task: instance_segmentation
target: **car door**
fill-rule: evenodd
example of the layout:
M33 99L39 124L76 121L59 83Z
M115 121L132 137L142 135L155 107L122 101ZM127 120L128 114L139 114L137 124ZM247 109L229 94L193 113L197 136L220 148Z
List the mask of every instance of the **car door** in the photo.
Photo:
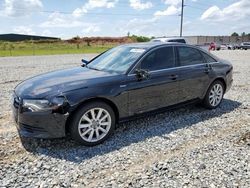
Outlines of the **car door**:
M178 73L175 68L175 62L174 47L161 47L153 50L144 56L137 66L132 70L132 74L128 75L128 82L127 84L129 96L128 98L129 104L129 114L133 115L167 106L177 103L178 95ZM135 72L135 70L146 70L147 77L146 75L143 79L138 79L138 76Z
M182 102L191 100L199 98L203 98L202 97L209 83L210 79L210 74L212 70L209 64L205 63L205 62L204 58L199 50L195 48L187 46L178 46L176 47L177 51L177 56L178 62L180 91L179 96L179 101Z

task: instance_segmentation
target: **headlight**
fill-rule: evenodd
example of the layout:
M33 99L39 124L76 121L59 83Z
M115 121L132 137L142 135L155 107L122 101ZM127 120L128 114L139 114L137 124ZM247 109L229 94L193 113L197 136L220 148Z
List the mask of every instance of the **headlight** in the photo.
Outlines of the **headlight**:
M64 106L66 101L64 97L56 97L51 100L52 101L46 100L42 100L24 99L23 102L22 106L26 111L39 112L48 111L52 110L56 110L63 106L63 104Z
M45 111L50 110L50 104L48 100L23 100L23 104L22 107L31 111Z

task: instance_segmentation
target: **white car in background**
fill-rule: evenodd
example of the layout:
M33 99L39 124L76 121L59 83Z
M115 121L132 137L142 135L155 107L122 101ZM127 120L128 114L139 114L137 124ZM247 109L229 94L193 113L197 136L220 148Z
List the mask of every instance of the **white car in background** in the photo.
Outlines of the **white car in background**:
M220 47L221 50L227 50L228 48L228 44L221 44Z
M172 38L168 37L162 37L160 38L156 38L151 40L150 42L175 42L182 43L186 44L187 42L184 38L180 37L176 37Z
M250 49L250 42L243 42L242 44L241 42L240 49L244 49L245 50Z

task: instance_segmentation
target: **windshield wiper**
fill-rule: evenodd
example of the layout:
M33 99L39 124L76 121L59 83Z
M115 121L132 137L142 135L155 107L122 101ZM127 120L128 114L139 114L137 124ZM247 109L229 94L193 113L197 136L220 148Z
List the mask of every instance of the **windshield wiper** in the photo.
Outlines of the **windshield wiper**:
M102 71L98 69L93 67L87 67L87 68L98 71Z

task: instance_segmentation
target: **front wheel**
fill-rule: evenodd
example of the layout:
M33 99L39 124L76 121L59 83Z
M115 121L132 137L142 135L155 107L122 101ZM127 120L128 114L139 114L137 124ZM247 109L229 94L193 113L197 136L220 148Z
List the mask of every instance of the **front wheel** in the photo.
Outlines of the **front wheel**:
M78 142L84 145L88 146L92 146L97 145L101 143L109 137L114 130L115 126L115 116L114 112L110 106L105 103L101 102L94 102L92 103L88 103L80 108L81 109L78 109L74 115L70 124L70 133L72 138Z
M224 85L221 81L217 80L218 81L213 82L210 86L208 90L204 99L203 104L206 108L211 109L217 108L220 104L223 98L225 89L224 86Z

